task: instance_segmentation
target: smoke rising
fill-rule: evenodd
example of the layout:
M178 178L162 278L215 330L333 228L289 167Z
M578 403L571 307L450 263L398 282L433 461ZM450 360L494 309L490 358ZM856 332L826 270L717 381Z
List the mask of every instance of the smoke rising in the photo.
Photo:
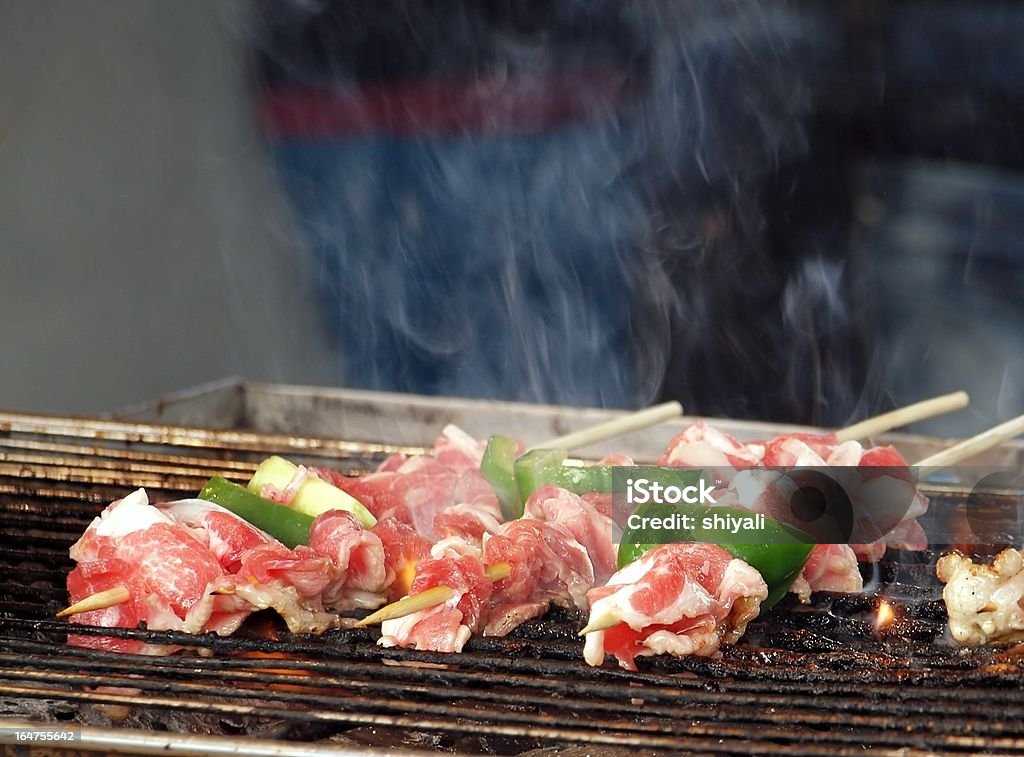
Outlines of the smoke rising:
M831 43L829 36L781 2L692 3L653 1L634 3L443 3L427 9L405 2L379 3L370 11L351 3L258 4L254 32L265 92L319 89L355 101L352 120L374 120L374 97L405 87L387 120L341 134L277 135L272 145L276 164L316 263L322 310L338 344L345 384L380 389L611 407L645 405L663 394L679 397L695 412L751 416L799 408L789 419L848 411L856 395L844 361L828 364L830 343L850 325L842 267L824 253L802 261L781 255L768 231L768 218L786 192L779 175L809 149L804 121L813 103L806 73ZM453 105L445 86L489 104L484 116L456 125L438 115ZM825 398L843 392L838 410ZM569 101L577 106L568 116L557 113ZM431 108L416 100L426 90Z

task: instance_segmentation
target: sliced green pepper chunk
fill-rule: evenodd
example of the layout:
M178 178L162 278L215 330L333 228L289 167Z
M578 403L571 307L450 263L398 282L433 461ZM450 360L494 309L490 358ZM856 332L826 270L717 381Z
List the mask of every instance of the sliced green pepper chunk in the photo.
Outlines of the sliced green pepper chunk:
M481 473L494 489L502 509L504 520L518 519L523 513L523 501L519 493L514 470L516 456L518 452L518 443L514 438L494 435L489 438L480 466Z
M546 449L542 448L530 451L516 460L514 464L514 472L519 494L524 503L536 489L549 484L561 485L559 478L559 472L562 468L561 464L568 455L567 449Z
M232 512L277 539L287 547L292 548L309 542L309 534L314 518L308 515L265 499L251 492L244 487L218 476L210 479L199 494L199 498L219 505Z
M815 544L811 536L787 524L766 517L759 533L767 543L739 543L731 531L702 527L703 517L710 515L731 515L737 518L749 518L754 514L744 508L682 504L670 506L666 505L646 506L636 512L642 516L662 516L674 513L691 516L696 527L671 531L659 529L627 529L622 538L618 554L618 563L620 568L633 562L650 549L661 544L688 542L716 544L758 570L768 586L769 594L760 607L767 609L784 597L804 567Z
M599 465L571 466L561 465L569 453L563 449L538 449L530 452L515 461L515 476L520 497L525 501L535 491L545 485L554 485L577 494L596 492L608 493L613 491L613 475L616 468L648 469L652 466L621 466ZM683 487L698 483L704 474L703 469L675 468L657 468L658 481L664 486L676 486Z

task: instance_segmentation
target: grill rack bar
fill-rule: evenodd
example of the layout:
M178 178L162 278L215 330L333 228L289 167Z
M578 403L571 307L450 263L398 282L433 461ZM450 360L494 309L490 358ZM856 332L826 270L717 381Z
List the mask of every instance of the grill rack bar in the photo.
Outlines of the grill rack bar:
M69 418L0 412L0 435L13 438L46 439L56 444L77 440L103 447L155 445L162 448L173 447L205 453L203 457L223 458L229 454L236 459L246 453L298 452L315 457L345 458L381 456L398 452L417 454L423 452L423 447L360 442L287 434L273 434L149 423L80 418ZM86 446L82 454L88 454Z

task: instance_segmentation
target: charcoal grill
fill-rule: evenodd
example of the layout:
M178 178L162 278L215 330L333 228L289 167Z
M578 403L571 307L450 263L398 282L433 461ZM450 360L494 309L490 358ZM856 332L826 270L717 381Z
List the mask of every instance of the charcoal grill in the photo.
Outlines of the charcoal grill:
M886 632L875 629L878 596L818 594L810 607L786 602L752 625L745 640L716 659L648 658L636 673L582 663L581 617L562 611L523 626L506 639L474 638L460 656L379 648L372 630L334 630L319 638L292 634L257 616L234 638L72 626L53 617L66 602L67 549L104 505L140 485L169 498L195 493L211 474L245 479L262 457L274 453L351 472L365 471L398 447L281 435L114 421L76 420L0 413L0 726L26 721L79 728L82 740L73 748L136 753L338 754L398 750L513 754L711 753L836 755L992 752L1024 754L1024 647L1005 645L963 651L944 641L945 615L933 574L935 554L890 553L868 582L889 592L898 619ZM186 647L185 654L147 659L66 646L68 629L79 633L123 636ZM956 492L938 492L935 508L954 504Z

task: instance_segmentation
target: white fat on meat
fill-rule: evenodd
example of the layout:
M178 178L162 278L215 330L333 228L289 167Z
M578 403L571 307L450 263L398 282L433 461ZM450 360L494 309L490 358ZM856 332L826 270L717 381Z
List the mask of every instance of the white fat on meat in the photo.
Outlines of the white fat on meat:
M322 590L322 599L325 606L340 609L360 608L365 609L376 607L383 603L387 589L387 573L383 543L375 533L366 529L347 511L332 510L321 514L314 521L309 532L309 549L328 560L330 565L330 578Z
M173 525L174 521L155 507L150 506L148 496L144 488L140 488L121 499L110 504L92 521L80 539L71 548L69 555L76 563L95 559L98 542L108 540L117 540L137 531L142 531L158 524Z
M142 530L159 523L171 524L172 520L151 506L145 489L139 488L122 499L111 504L92 523L89 528L94 528L97 535L115 538L120 538L136 531Z
M837 445L830 453L828 457L824 462L828 465L833 466L858 466L864 451L863 446L857 441L850 440Z
M476 559L480 559L482 555L482 545L461 536L451 536L440 540L431 546L430 551L431 558L440 559L450 557L470 557Z
M339 624L338 614L326 611L324 597L353 577L377 579L372 559L361 559L355 575L348 563L339 567L330 559L343 557L336 548L328 558L303 545L292 551L224 508L199 499L151 505L144 490L140 489L107 507L70 551L79 564L67 580L73 599L119 584L130 587L131 601L104 610L73 616L75 621L103 627L133 627L143 621L149 629L227 635L235 632L251 612L274 608L293 632L320 633ZM372 609L384 601L379 591L378 580L354 582L340 607ZM71 643L150 654L169 654L173 648L80 637ZM339 514L352 520L357 543L347 547L365 546L361 540L373 541L381 554L380 543L345 514Z
M1018 638L1024 635L1024 553L1015 549L1007 549L998 554L991 565L980 564L958 553L950 553L940 558L937 564L937 577L946 585L942 595L948 612L950 632L955 640L963 645L978 646L1000 638Z

